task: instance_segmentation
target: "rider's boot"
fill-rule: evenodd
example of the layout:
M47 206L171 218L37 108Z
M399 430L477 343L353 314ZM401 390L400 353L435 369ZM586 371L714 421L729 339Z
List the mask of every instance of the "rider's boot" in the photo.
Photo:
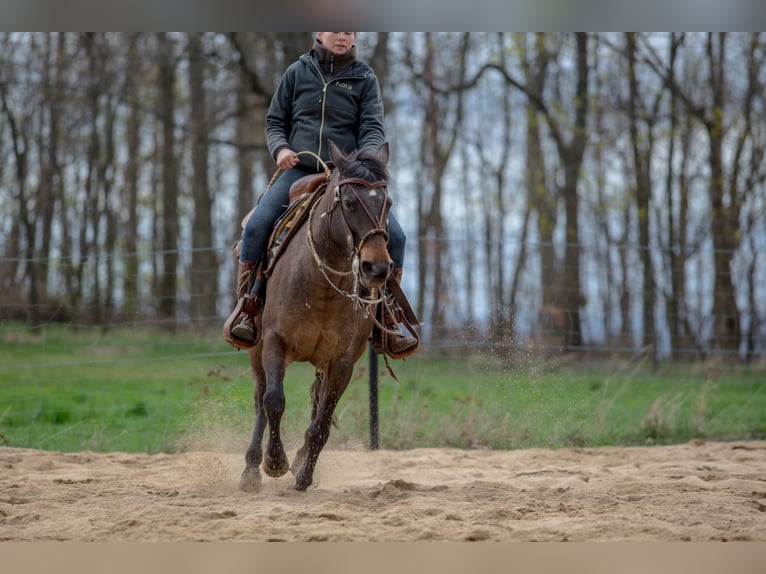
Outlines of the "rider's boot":
M223 332L225 340L237 348L249 348L255 345L257 341L254 316L258 314L261 304L251 293L255 289L251 289L256 263L239 261L237 279L237 302L234 309L224 324Z
M382 344L380 346L385 354L395 359L402 359L410 356L416 351L419 345L419 339L405 334L400 325L401 318L403 313L398 304L394 301L391 306L383 305L383 324L386 328L388 332L380 332L382 339ZM402 271L401 267L393 270L392 274L397 283L401 283Z

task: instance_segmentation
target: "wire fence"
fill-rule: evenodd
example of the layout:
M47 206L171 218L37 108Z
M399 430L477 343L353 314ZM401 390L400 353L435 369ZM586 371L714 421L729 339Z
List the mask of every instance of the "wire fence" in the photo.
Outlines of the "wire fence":
M704 286L707 281L697 275L682 300L662 286L652 299L655 308L649 313L640 280L625 279L609 284L600 272L591 274L589 265L583 265L582 287L572 286L557 279L562 270L540 260L538 272L553 273L555 283L543 287L521 274L516 293L489 301L488 293L504 289L490 284L498 279L474 273L469 289L457 273L447 277L449 294L439 293L440 309L434 310L435 290L429 294L430 287L418 285L418 269L406 269L403 287L413 304L418 301L429 309L414 309L424 319L419 329L425 348L436 353L490 352L528 354L531 349L551 355L577 353L588 358L653 354L660 358L691 360L719 357L734 360L761 360L766 352L766 314L764 285L758 285L758 275L738 279L740 293L722 294L719 287ZM104 333L123 328L156 328L171 332L218 332L234 301L235 261L228 246L188 249L166 250L103 256L97 259L0 257L0 270L6 271L0 279L0 320L4 324L5 336L37 330L49 324L64 324L75 330L96 328ZM710 310L713 298L728 295L744 301L744 293L753 293L738 316L715 317ZM556 301L572 301L573 290L582 289L585 299L580 307L546 304L539 294L544 287ZM193 253L208 253L216 265L201 269L192 266ZM31 297L29 268L41 265L43 276L37 276L37 296ZM169 252L177 257L176 269L164 271L158 263ZM572 317L577 316L582 338L571 345ZM723 332L714 328L716 323L736 322L739 332ZM159 286L169 275L174 279L172 293ZM72 296L72 267L77 270L77 297ZM529 252L541 246L531 241L526 247ZM652 313L653 333L645 332ZM133 266L127 266L126 259L141 259ZM194 280L202 274L208 281ZM138 273L129 277L130 268Z
M196 321L189 319L159 319L148 316L101 325L84 322L46 322L34 331L27 321L0 320L0 444L46 449L167 451L200 441L224 441L213 446L243 453L252 430L252 380L247 353L230 348L220 335L221 316L211 315ZM638 371L651 370L652 356L649 350L618 343L574 353L552 345L464 336L424 342L419 352L408 360L402 378L416 409L426 399L408 379L419 380L424 366L448 359L449 370L466 382L454 400L467 401L486 378L502 373L503 385L512 385L517 372L526 372L541 388L572 373L594 368L594 394L614 380L636 381ZM691 396L701 407L707 403L705 381L717 381L722 377L733 378L735 390L745 394L743 407L739 403L709 410L717 421L730 416L738 421L742 416L724 409L745 408L749 426L758 425L753 409L762 402L766 387L757 375L766 373L766 363L733 361L727 354L711 354L707 360L672 363L674 390L657 398L661 416L672 416ZM359 361L355 374L356 402L350 417L357 425L349 427L346 415L340 440L369 440L372 449L378 446L377 380L372 387L372 374L381 375L384 385L395 385L382 363ZM308 364L296 375L292 366L289 375L303 382L294 401L284 427L302 432L310 403L306 394L314 373ZM407 407L388 405L380 422L385 429L395 424L390 412ZM617 389L607 403L624 397L625 390ZM690 382L700 388L700 398L691 394ZM367 390L377 403L365 405ZM401 376L401 365L393 364L393 370ZM748 373L738 382L738 373ZM304 410L294 414L296 405Z

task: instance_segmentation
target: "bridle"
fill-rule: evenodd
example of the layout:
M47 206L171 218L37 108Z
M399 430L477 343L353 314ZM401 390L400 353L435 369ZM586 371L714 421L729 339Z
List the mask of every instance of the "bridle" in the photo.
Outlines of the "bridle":
M381 292L379 297L373 297L374 291L369 297L363 297L360 293L360 266L359 257L364 244L373 237L381 234L388 243L388 235L383 220L386 213L387 197L387 181L370 182L360 178L350 177L336 182L330 181L327 185L332 187L333 198L330 208L320 216L331 217L341 202L341 187L345 185L354 186L358 185L366 187L371 194L376 193L378 189L382 189L385 196L379 214L375 216L361 198L356 188L352 186L351 190L373 226L352 247L351 259L352 263L350 271L338 271L323 262L317 250L313 237L313 222L315 211L321 201L315 201L310 210L307 223L307 240L310 250L318 268L326 280L336 292L352 300L357 307L376 305L385 300L385 288ZM351 292L346 291L337 286L329 276L328 272L339 277L353 275L353 287ZM345 211L341 206L340 210L344 224L353 237L353 230L349 222Z
M383 188L384 200L381 205L381 210L377 217L372 214L367 205L363 202L356 189L352 186L351 190L374 227L363 235L360 239L355 251L358 257L365 242L375 235L383 235L385 243L388 243L388 234L383 224L383 217L386 211L387 185L386 181L369 182L360 178L346 178L336 183L333 190L334 194L333 203L329 211L332 212L341 200L340 195L340 189L342 185L361 185L369 189L372 197L378 192L374 191L379 188ZM351 232L351 227L347 218L346 211L341 208L341 213L343 217L345 225Z

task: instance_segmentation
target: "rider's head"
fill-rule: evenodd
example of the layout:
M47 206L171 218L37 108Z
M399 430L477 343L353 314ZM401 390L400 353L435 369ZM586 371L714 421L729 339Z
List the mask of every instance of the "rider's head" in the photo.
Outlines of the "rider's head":
M345 54L354 44L356 37L356 32L316 32L316 38L322 45L326 49L337 55Z

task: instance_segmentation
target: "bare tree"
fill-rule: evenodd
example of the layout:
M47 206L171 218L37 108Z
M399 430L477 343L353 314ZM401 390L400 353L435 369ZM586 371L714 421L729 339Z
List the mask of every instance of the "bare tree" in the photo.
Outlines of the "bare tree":
M541 319L545 330L559 330L565 326L557 320L560 302L555 299L556 276L561 266L557 261L554 245L554 233L557 223L560 196L556 187L548 183L546 155L543 151L543 135L541 131L541 116L538 112L539 106L529 97L526 109L526 166L525 179L530 215L534 212L534 217L539 238L538 247L540 262L540 280L541 290L540 297ZM522 56L522 68L528 93L542 95L546 90L546 80L551 62L556 56L557 47L549 45L544 33L536 33L532 37L524 36L517 39Z
M175 92L175 81L176 61L174 53L174 44L169 38L167 33L159 33L157 37L158 44L159 94L160 118L162 134L161 162L162 184L161 200L162 216L160 252L162 264L159 285L159 311L161 319L175 319L176 311L178 252L178 171L175 147L175 115L176 111ZM166 325L172 330L175 326L174 321L167 321Z
M727 77L729 40L728 33L708 33L704 42L704 59L698 62L706 75L692 87L680 84L670 68L657 57L651 46L646 45L647 61L660 77L687 114L701 124L707 137L707 151L709 175L708 188L711 207L710 229L714 248L713 293L714 346L724 350L737 350L741 339L741 318L736 299L737 286L732 273L733 258L741 243L740 217L747 192L741 185L741 170L742 152L752 136L753 125L750 107L759 90L758 73L748 75L744 97L737 99L730 97L731 85ZM724 151L727 139L736 142L731 157ZM757 36L751 36L752 53L758 52ZM694 58L687 49L688 58ZM700 90L700 84L707 89Z
M457 38L456 61L452 58L444 58L444 52L438 48L432 33L425 33L423 51L422 68L415 64L411 50L407 49L407 64L413 75L422 85L422 100L425 112L423 132L420 142L421 166L418 188L418 282L420 286L417 305L421 318L428 318L432 326L432 336L439 340L446 335L446 302L451 290L444 265L446 229L443 208L445 177L449 160L455 148L463 117L463 89L452 90L448 87L436 88L437 77L453 77L457 86L464 81L466 70L466 54L469 37L467 33ZM426 290L430 296L430 302L425 297ZM442 71L443 67L448 68L449 74Z
M491 339L505 340L512 332L513 309L520 272L523 267L525 245L526 223L522 226L520 239L511 245L508 239L508 221L513 206L527 206L525 221L528 221L529 211L525 188L517 189L512 188L509 175L513 145L513 122L514 114L511 91L502 87L496 97L496 106L490 107L490 122L496 128L476 135L476 150L479 156L479 163L484 169L480 198L482 206L484 234L484 258L488 265L486 274L488 306L491 311L488 334ZM508 44L506 35L501 33L496 36L496 49L501 67L507 67ZM514 263L511 258L512 247L517 247L517 258ZM486 137L490 132L496 137Z
M41 214L41 252L42 258L39 265L40 277L45 287L49 268L49 259L52 237L52 227L55 205L59 198L60 188L56 188L58 177L58 151L61 96L61 85L58 65L63 62L54 56L53 35L48 33L44 37L44 57L42 77L42 104L39 109L40 118L38 122L37 146L41 151L46 150L47 153L40 153L38 159L40 163L40 177L37 193Z
M391 35L387 32L379 32L377 35L377 41L368 62L374 70L380 85L386 113L391 113L393 110L393 101L390 95L389 85L390 63L390 49L389 44Z
M656 301L656 285L653 259L652 238L650 234L650 218L652 211L652 159L655 154L654 122L658 115L658 108L663 96L662 92L657 92L647 106L642 105L637 66L636 33L627 33L626 38L626 50L628 62L628 81L629 85L628 112L629 129L635 180L636 211L638 219L638 245L643 277L643 322L644 344L653 350L653 356L658 360L657 337L655 323Z
M30 322L33 332L38 332L40 327L40 307L39 279L35 259L36 226L34 220L34 213L28 208L28 200L27 177L29 168L28 157L29 145L28 134L18 117L18 113L13 109L10 101L9 86L6 78L1 78L0 83L0 99L3 114L6 118L11 141L15 171L15 195L19 221L25 233L24 252L27 262L25 274L29 282L28 290Z
M125 264L124 287L125 296L124 311L129 317L138 312L139 300L138 275L139 271L138 236L138 214L139 176L141 167L140 146L140 131L142 122L141 105L141 79L142 75L141 56L139 52L140 34L131 34L126 37L127 47L127 56L124 88L123 88L128 109L125 129L127 154L122 201L124 208L124 260Z
M190 287L191 291L190 304L192 318L200 321L200 325L205 325L207 320L215 315L216 303L215 293L217 272L215 262L215 255L211 248L213 244L212 210L213 206L208 177L209 135L208 115L205 88L205 64L203 46L203 35L199 33L190 33L187 38L188 43L190 104L190 126L192 142L192 195L194 202L194 215L193 222L191 276Z
M588 33L578 33L573 36L575 40L573 77L563 77L575 83L570 101L566 102L559 100L548 101L544 93L538 93L531 85L519 80L507 69L496 62L488 62L477 73L473 79L464 83L460 89L471 88L488 69L500 72L507 84L523 92L542 116L557 150L563 179L559 189L566 219L563 267L557 281L555 306L565 313L565 347L569 349L581 348L582 343L581 310L586 302L580 275L580 260L579 221L580 203L578 187L587 145L587 133L586 128L589 104L589 82ZM561 112L569 108L570 114L562 119Z
M577 348L582 345L582 332L580 311L585 302L580 273L580 259L579 218L580 202L578 187L587 141L586 128L589 94L588 34L576 33L576 88L574 96L574 119L571 133L567 139L563 134L561 127L551 114L547 114L548 125L558 148L564 174L564 182L562 191L566 218L566 240L564 262L562 298L567 315L566 347Z

